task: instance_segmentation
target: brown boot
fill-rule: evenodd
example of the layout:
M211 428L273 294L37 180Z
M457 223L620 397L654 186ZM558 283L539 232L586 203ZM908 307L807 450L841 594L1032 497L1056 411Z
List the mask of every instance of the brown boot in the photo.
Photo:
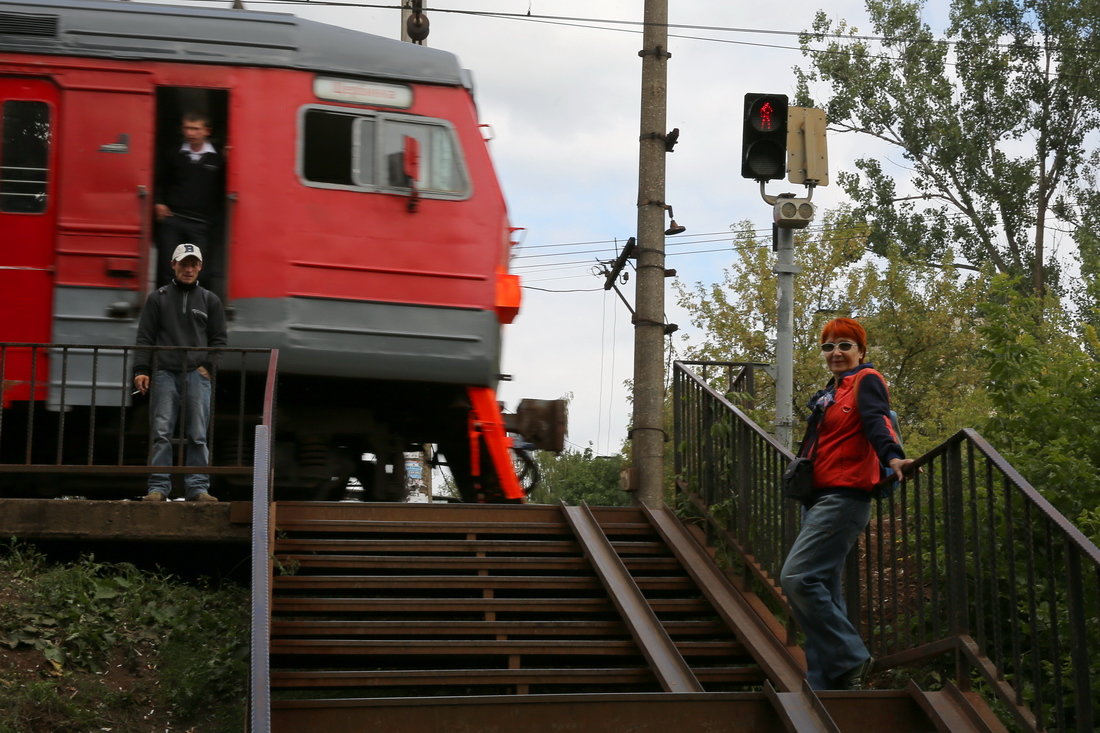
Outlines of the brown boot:
M202 492L189 499L189 501L200 502L218 502L219 500L215 497L207 492Z
M163 492L155 491L149 491L146 495L142 497L142 501L157 502L162 502L167 500L167 496Z

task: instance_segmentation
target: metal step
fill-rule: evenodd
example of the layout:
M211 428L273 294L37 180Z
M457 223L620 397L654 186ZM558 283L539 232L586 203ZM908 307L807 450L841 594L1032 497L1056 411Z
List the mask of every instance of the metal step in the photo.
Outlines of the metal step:
M983 710L988 709L980 699L971 699L949 680L942 691L924 691L914 681L910 680L906 689L932 722L940 733L1007 733L1005 726L998 720L990 715L983 715L973 703L980 703Z
M522 730L537 733L572 730L647 731L727 729L731 721L751 730L866 730L870 722L899 733L934 730L933 715L951 721L942 693L814 693L803 687L803 675L761 603L732 586L688 530L672 514L624 508L316 503L277 503L274 514L276 573L272 583L271 653L272 731L381 729L397 733L445 730L459 716L468 730Z
M841 733L839 729L818 697L804 681L800 690L787 692L777 692L770 682L766 682L764 686L765 692L788 733Z

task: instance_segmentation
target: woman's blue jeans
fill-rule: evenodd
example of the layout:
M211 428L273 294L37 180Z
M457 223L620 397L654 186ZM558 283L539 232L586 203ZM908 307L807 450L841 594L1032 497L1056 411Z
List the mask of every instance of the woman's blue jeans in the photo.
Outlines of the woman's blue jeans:
M869 521L870 503L839 495L826 495L810 508L803 510L801 530L790 550L781 572L780 582L794 613L795 619L805 635L805 650L808 668L807 680L814 690L833 689L835 679L868 659L869 653L857 630L848 618L842 588L842 576L846 557Z
M176 371L158 370L152 375L151 414L152 437L149 466L173 466L173 450L171 441L178 420L182 418L185 443L183 466L205 466L209 464L209 451L207 443L207 434L210 412L211 382L195 369L185 374ZM196 473L184 475L185 497L190 499L209 490L209 475ZM150 474L148 489L170 495L171 481L169 474Z

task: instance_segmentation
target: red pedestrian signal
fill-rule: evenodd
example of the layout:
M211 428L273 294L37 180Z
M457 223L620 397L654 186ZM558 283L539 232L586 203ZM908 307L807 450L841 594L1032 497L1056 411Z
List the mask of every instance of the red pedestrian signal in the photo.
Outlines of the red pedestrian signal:
M787 95L750 93L745 95L741 176L761 181L785 178L786 173L788 100Z

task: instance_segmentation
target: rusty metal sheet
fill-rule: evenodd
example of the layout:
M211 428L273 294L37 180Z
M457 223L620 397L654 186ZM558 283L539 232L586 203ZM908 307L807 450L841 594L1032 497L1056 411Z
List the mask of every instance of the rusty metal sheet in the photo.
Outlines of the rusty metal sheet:
M787 733L840 733L840 730L809 686L805 682L800 690L791 692L777 692L770 682L765 682L764 689L767 696L777 713Z
M1005 726L994 717L983 715L956 685L948 681L941 691L926 691L920 688L915 681L910 680L906 689L935 726L942 733L1007 733Z
M862 691L817 691L817 696L841 731L887 731L891 733L928 733L935 728L907 692L900 690L866 690Z
M494 599L474 598L465 599L437 598L332 598L278 597L272 600L273 612L295 613L341 612L346 613L381 612L426 612L523 613L538 613L611 612L614 608L609 599L603 598L581 599Z
M271 641L271 654L323 654L333 656L362 655L386 655L399 654L405 656L418 655L441 656L487 655L606 656L639 657L639 652L632 640L577 640L573 639L535 640L408 640L295 639L275 638Z
M642 652L665 690L671 692L691 692L702 691L702 687L660 624L654 612L615 553L607 537L588 508L563 506L562 510L608 593Z
M619 620L589 620L581 621L559 620L520 620L468 621L444 619L434 620L331 620L276 620L272 624L272 635L301 637L317 636L354 637L358 636L383 637L413 637L422 636L464 638L477 635L504 636L510 638L536 636L621 638L628 634L625 625ZM701 626L696 633L705 634L713 633L711 629ZM683 633L691 633L694 629L681 627Z
M338 539L322 538L307 539L295 538L287 538L278 540L278 546L288 552L343 552L370 553L380 551L391 553L407 553L419 556L427 555L489 553L507 556L516 553L535 555L555 555L580 554L580 547L571 539L566 540L452 539L396 539L342 538Z
M272 672L272 685L278 688L333 688L415 686L435 685L494 686L523 684L530 685L563 685L567 686L590 685L605 688L611 685L632 685L655 682L651 671L647 666L605 667L581 669L575 667L524 669L470 669L330 670L316 671L294 670Z
M663 508L655 510L644 508L651 522L714 607L765 670L780 692L794 692L801 689L805 674L789 652L722 574L713 561L669 511Z
M537 733L575 733L579 731L629 731L633 733L666 733L685 730L685 721L690 721L692 733L729 733L735 720L738 729L745 731L775 731L776 719L766 699L759 693L734 693L724 694L692 693L654 694L588 695L544 695L515 697L413 698L391 700L311 701L276 701L273 705L273 733L297 733L308 730L323 730L327 733L382 731L389 733Z
M481 537L489 535L561 535L563 531L561 523L525 522L521 524L507 524L500 522L471 521L462 523L452 522L429 523L420 521L398 520L394 521L361 519L353 516L343 518L337 517L329 519L309 519L295 515L284 520L280 520L279 527L283 532L336 533L340 532L358 534L367 531L388 534L411 534L441 536L446 535ZM338 506L356 506L347 502L341 502ZM289 511L285 506L280 511Z
M509 524L531 524L548 523L561 529L561 518L556 506L546 505L454 504L436 504L325 502L278 502L288 517L293 516L296 520L305 521L337 520L379 523L433 523L462 527L474 524L502 528Z
M397 590L420 589L455 590L471 589L528 590L555 590L588 591L598 589L600 585L596 578L579 576L520 576L486 575L385 575L372 576L340 575L306 576L280 576L275 579L275 591L297 591L310 592L338 588L350 591L373 589L388 589Z
M522 557L493 556L487 557L459 557L451 555L440 556L431 554L409 555L319 554L288 551L281 541L275 546L278 559L284 563L293 563L298 567L325 568L421 570L428 567L437 570L502 570L507 571L560 570L585 571L589 566L583 558L558 556ZM624 564L633 571L659 571L678 570L680 565L672 558L647 558L624 558Z
M430 569L434 571L451 570L502 570L512 572L529 572L534 570L577 571L587 570L587 563L580 557L465 557L420 555L416 556L308 554L284 552L281 543L276 544L276 553L281 563L291 563L300 568L415 570Z

